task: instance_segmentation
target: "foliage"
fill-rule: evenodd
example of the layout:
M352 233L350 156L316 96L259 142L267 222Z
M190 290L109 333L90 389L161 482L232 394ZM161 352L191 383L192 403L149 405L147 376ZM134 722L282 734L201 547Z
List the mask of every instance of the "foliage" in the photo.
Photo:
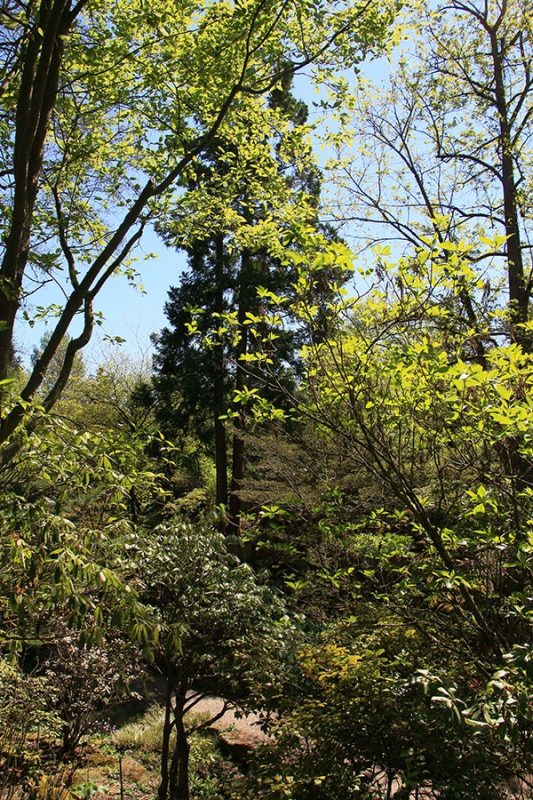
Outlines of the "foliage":
M39 396L43 401L52 390L59 377L61 369L71 337L67 336L58 349L50 365L46 375L41 385L39 393ZM75 393L86 374L86 367L81 355L77 354L73 361L69 377L69 382L62 392L59 399L65 400ZM31 364L34 365L41 356L50 338L50 334L45 334L41 339L39 347L34 348L31 358Z
M460 0L445 4L413 3L405 12L405 40L389 70L389 85L380 88L365 80L335 114L340 124L336 137L339 155L330 162L338 186L336 216L346 221L346 233L354 236L363 249L370 244L390 244L398 254L426 244L423 237L437 235L441 243L467 241L474 246L466 258L486 269L480 273L485 286L501 281L508 301L513 335L521 341L525 333L519 326L528 320L531 286L528 268L531 234L530 182L531 178L531 109L533 97L529 71L533 45L528 3ZM483 315L476 297L465 290L457 296L458 306L473 332L483 328ZM484 341L481 335L477 343L478 355L483 353Z
M14 652L20 651L26 642L39 638L40 620L61 607L74 625L83 625L86 618L90 621L87 642L99 642L110 619L123 620L131 613L142 615L135 593L120 576L125 547L134 527L131 517L131 488L137 484L153 485L154 475L136 468L136 451L114 436L75 431L58 419L42 420L39 434L21 440L17 459L1 471L2 501L0 508L3 535L0 545L0 597L2 620L2 643Z
M199 162L195 180L190 180L176 217L161 228L165 240L187 250L189 270L183 275L179 286L171 287L165 311L169 323L155 339L156 348L154 385L158 417L167 436L182 436L192 428L201 440L207 442L214 456L216 477L215 505L228 507L230 528L239 531L241 512L240 493L244 476L246 415L243 408L233 419L233 435L230 449L226 414L234 390L247 393L257 388L260 365L255 353L257 341L269 342L270 366L278 381L293 389L298 369L299 329L272 332L272 322L265 312L259 288L284 296L289 295L296 275L293 261L285 256L283 244L289 245L295 262L299 254L297 230L320 227L330 239L334 231L318 224L320 175L309 146L308 108L291 94L291 77L269 94L268 106L282 116L267 137L252 126L237 142L217 139ZM186 208L195 224L185 227L183 217ZM328 281L324 278L321 302L326 304ZM233 177L234 165L239 169Z
M152 400L147 401L149 374L148 358L136 360L126 354L117 354L108 350L105 354L105 360L91 373L84 367L83 375L76 380L70 379L68 393L60 398L54 407L54 418L59 420L65 430L71 429L76 436L81 430L104 441L115 466L126 476L132 475L135 479L130 481L127 502L130 520L136 524L146 514L157 515L165 505L169 471L174 473L177 449L162 437L156 425Z
M64 419L77 429L108 433L121 431L133 437L142 431L145 437L155 432L153 422L152 407L144 403L147 382L149 378L149 358L145 356L134 357L126 352L118 352L109 346L101 351L97 365L92 370L83 360L82 355L78 357L83 366L76 377L71 373L68 385L68 394L61 397L54 407L54 414Z
M403 624L401 619L385 613L371 618L354 617L344 624L325 632L300 652L300 685L302 696L289 715L282 716L275 728L277 743L271 763L259 774L263 783L269 782L275 797L328 798L334 793L341 798L389 797L392 788L404 787L404 793L423 789L438 797L495 798L504 796L502 787L512 770L522 766L512 762L512 747L503 756L501 739L488 728L474 738L462 719L452 721L444 704L447 695L433 684L434 697L424 691L422 665L436 661L441 675L455 673L458 685L465 691L470 677L454 653L444 653L420 631Z
M104 702L123 665L112 651L128 637L168 682L160 743L160 800L188 800L191 735L208 721L187 716L202 695L218 690L237 709L260 708L277 734L277 748L260 756L242 796L344 798L420 794L495 800L531 776L533 471L529 235L531 83L529 4L453 0L448 6L410 8L414 60L401 59L391 89L377 102L366 86L352 99L345 76L334 74L381 45L393 6L278 2L160 4L156 10L134 0L43 3L40 9L2 6L0 125L4 238L0 271L1 497L0 588L1 642L16 665L40 657L45 678L28 677L0 662L6 692L23 701L42 686L64 724L65 750L75 746L97 701ZM117 270L136 281L131 255L144 227L152 222L190 252L192 272L173 296L179 335L176 364L189 367L172 400L189 401L184 452L157 432L149 387L135 365L112 365L87 375L78 354L91 336L97 292ZM343 217L370 220L385 237L398 233L409 249L394 264L382 243L374 248L374 265L355 274L360 294L352 299L340 285L351 266L351 252L319 225L308 124L286 91L293 73L310 65L322 88L318 103L336 129L329 141L340 147L335 167L352 208ZM214 470L198 453L199 435L231 423L237 431L233 490L242 479L243 447L255 457L245 495L253 511L243 523L261 578L228 552L228 541L209 524L186 522L203 505ZM57 321L26 377L13 363L12 324L32 280L62 282L66 302L34 314ZM6 722L1 758L10 759L16 737L30 771L29 719L0 705ZM364 138L360 160L342 150L351 134ZM178 486L191 492L169 505L167 491ZM212 774L195 792L215 796ZM286 614L288 604L307 616L295 623ZM210 423L190 416L209 408ZM503 264L507 288L499 286L499 263ZM78 334L67 331L84 314ZM266 582L287 593L287 604Z
M250 125L267 136L277 117L264 98L285 76L311 65L332 76L339 63L348 68L383 42L394 8L346 4L332 9L323 5L265 0L241 4L210 2L162 3L154 10L139 0L116 0L111 5L95 0L54 0L23 8L10 0L2 7L0 129L3 223L0 299L0 380L5 380L11 355L14 320L33 280L37 288L51 278L60 284L66 301L24 310L30 323L43 318L55 319L50 338L21 392L22 401L1 418L0 441L5 442L20 424L70 326L81 323L68 345L57 382L45 401L49 410L64 387L77 352L88 343L96 320L93 304L105 281L120 271L131 281L137 280L131 254L149 220L174 208L176 182L195 178L198 158L219 135L236 142Z
M162 748L160 798L187 798L189 794L189 735L193 730L207 726L204 721L187 728L184 717L202 695L221 692L226 700L240 707L260 707L275 690L274 686L281 673L286 636L291 630L282 605L268 589L258 584L251 570L228 552L223 535L209 526L194 526L175 522L144 533L137 554L137 588L142 601L155 610L158 620L158 634L153 645L154 656L168 680ZM171 751L170 737L175 732L176 738Z
M60 721L55 713L45 707L54 698L54 691L47 678L24 675L19 669L0 658L0 794L7 799L17 796L17 787L21 785L27 786L38 778L41 768L41 760L39 750L39 737L54 736L60 729Z
M453 300L464 286L478 288L481 281L462 251L465 246L428 240L429 247L393 266L382 253L383 271L387 278L380 289L351 300L342 296L330 308L337 327L330 337L306 346L306 383L298 398L301 417L313 424L317 437L323 437L343 461L342 476L353 476L354 496L337 494L337 506L348 504L344 514L331 502L324 519L315 519L320 541L344 542L344 562L337 571L329 571L330 590L326 594L338 615L368 616L373 622L412 631L402 645L406 659L404 673L395 657L389 661L390 642L385 649L385 661L371 654L382 649L383 641L369 647L362 697L369 697L369 713L384 714L369 742L368 762L355 731L347 737L351 777L377 765L408 780L407 761L400 766L383 749L383 732L390 728L401 751L422 759L432 786L449 787L452 773L465 782L470 768L451 768L451 774L441 775L436 756L445 728L454 718L461 730L453 732L450 753L456 745L465 765L469 751L479 760L475 769L482 775L492 764L493 784L486 775L479 780L490 797L491 785L499 793L507 774L526 775L530 768L528 698L532 695L526 666L531 624L529 530L531 516L531 357L518 344L492 344L481 364L473 353L463 325L455 325ZM348 672L356 677L368 634L359 631L346 650L326 650L323 675L336 674L335 661L347 659ZM413 739L402 744L401 727L377 701L386 690L407 702L403 717L426 734L417 744ZM306 594L310 578L322 573L327 584L328 572L334 563L327 550L307 551L307 572L298 572L289 583L294 591ZM429 713L414 681L417 670L428 669L426 688L450 714ZM315 683L306 696L313 708L319 685L328 683L310 664L314 658L322 663L316 645L304 660ZM336 718L331 708L322 721L338 737L348 721ZM304 324L313 325L315 308L304 303L300 306ZM313 749L319 737L317 729L309 734ZM257 404L260 420L265 414L265 402ZM359 721L366 714L360 706L354 713ZM278 526L284 520L278 508ZM329 753L333 745L321 745Z
M48 648L48 655L40 667L54 693L53 707L62 724L62 753L72 755L80 740L90 729L91 724L99 713L128 696L130 682L142 678L142 664L139 651L120 633L110 631L103 642L88 647L87 644L80 646L78 631L69 629L61 616L56 616L46 625L46 639L51 642ZM86 632L90 638L92 633L90 629Z

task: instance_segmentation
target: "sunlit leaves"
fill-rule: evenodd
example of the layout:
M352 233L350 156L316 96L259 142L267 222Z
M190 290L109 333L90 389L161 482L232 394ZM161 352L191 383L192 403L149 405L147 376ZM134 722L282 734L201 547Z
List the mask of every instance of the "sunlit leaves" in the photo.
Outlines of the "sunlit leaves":
M0 551L0 613L3 619L2 643L18 651L43 615L60 608L67 614L70 625L86 630L81 636L86 644L102 642L107 625L135 619L142 625L144 613L138 603L136 593L122 574L121 542L131 536L134 528L129 515L132 485L137 484L140 491L154 481L154 475L139 469L136 456L128 449L126 440L111 434L75 432L58 418L43 421L38 434L28 438L17 457L1 474L3 501L0 513L3 535ZM24 486L24 495L19 492L20 484Z
M354 237L364 250L371 242L390 242L398 255L436 235L445 254L450 243L465 239L473 244L467 258L486 265L485 282L505 277L515 323L527 319L527 280L524 273L525 255L528 250L530 215L528 186L531 179L531 110L533 99L529 73L533 43L528 19L529 9L522 3L474 2L440 4L414 3L405 13L410 36L391 64L388 84L382 86L365 79L356 86L346 112L328 141L338 150L331 162L337 190L331 201L337 217L345 223L346 234ZM483 315L484 291L458 298L470 320Z
M78 346L89 340L94 319L93 300L111 275L122 270L132 279L131 254L149 220L182 217L176 234L184 243L213 223L234 235L236 247L275 245L281 216L294 203L275 158L264 157L266 143L284 139L277 150L281 161L303 171L312 159L305 125L297 138L287 134L287 119L266 101L271 90L282 85L292 73L310 65L332 71L354 63L368 50L380 47L395 10L395 4L329 6L269 0L234 5L211 2L160 3L155 11L140 0L116 0L109 6L94 0L61 21L68 33L58 45L51 30L49 42L32 8L25 23L12 16L3 41L7 76L1 123L3 175L11 175L15 139L27 117L13 116L24 63L26 34L39 47L62 54L45 95L51 107L30 109L38 116L28 124L39 131L38 158L33 160L35 190L24 185L25 169L15 170L15 181L3 184L0 202L6 213L6 240L15 249L3 263L4 278L15 281L13 289L27 291L29 279L42 283L52 272L66 299L48 347L24 390L24 400L31 400L60 342L82 307L86 326ZM219 155L228 168L219 192L203 198L201 190L185 203L180 187L198 179L199 157L218 141L225 142ZM27 193L20 245L10 236L11 208L16 193ZM255 212L270 209L249 225L246 203L232 205L236 187L243 179L249 182L249 197ZM5 377L11 328L18 308L10 303L1 377ZM2 437L7 437L21 422L21 405L3 422ZM298 210L311 205L302 193ZM33 63L28 55L26 76L32 76ZM279 216L275 211L274 195L281 199Z

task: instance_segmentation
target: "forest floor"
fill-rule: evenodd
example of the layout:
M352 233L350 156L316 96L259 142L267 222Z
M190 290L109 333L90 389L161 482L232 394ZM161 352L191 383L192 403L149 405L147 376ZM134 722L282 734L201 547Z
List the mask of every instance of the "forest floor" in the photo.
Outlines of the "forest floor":
M57 761L59 742L33 741L35 764L34 777L24 781L35 800L155 800L160 780L162 730L164 717L160 694L156 686L148 697L130 702L110 713L108 717L97 720L69 760ZM254 771L254 756L259 748L273 742L261 729L259 716L254 714L240 716L229 708L222 717L205 729L190 736L190 796L196 800L257 800L257 784L249 779ZM204 697L195 705L187 724L204 723L219 715L225 702L219 697ZM27 794L22 789L21 781L5 784L0 773L0 800L18 800ZM388 796L385 776L381 774L374 777L375 796ZM433 799L434 795L429 787L418 791L419 800ZM389 790L392 796L400 791L400 782L396 779ZM262 797L269 797L269 780L260 791ZM261 754L261 758L270 758L268 749Z
M40 784L36 794L43 800L153 800L157 795L160 772L160 750L163 714L162 708L155 704L132 721L99 721L78 747L72 759L64 764ZM191 736L191 796L203 800L221 800L232 797L247 797L241 765L251 751L270 740L260 729L258 716L251 714L239 718L231 708L204 732ZM223 699L216 697L205 697L194 707L194 716L201 720L214 718L223 708Z

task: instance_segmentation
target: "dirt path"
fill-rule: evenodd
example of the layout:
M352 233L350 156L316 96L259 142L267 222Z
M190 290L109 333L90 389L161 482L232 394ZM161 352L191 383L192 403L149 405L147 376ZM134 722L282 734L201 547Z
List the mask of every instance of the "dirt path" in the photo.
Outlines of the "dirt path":
M233 709L228 709L221 718L208 727L216 730L224 744L229 748L236 748L247 749L254 748L272 741L260 728L261 721L259 716L253 713L238 717ZM224 702L222 698L214 696L207 696L198 701L193 708L192 713L209 715L213 719L223 710Z
M247 750L273 741L260 729L260 719L258 715L252 713L238 717L233 709L228 709L223 716L209 727L217 732L221 739L228 747L236 750L240 748ZM224 700L217 696L206 696L197 702L192 709L192 713L209 715L210 719L216 717L223 708ZM166 692L166 681L162 675L153 674L150 679L148 692L144 692L146 697L162 702ZM192 696L195 692L189 692L188 697Z

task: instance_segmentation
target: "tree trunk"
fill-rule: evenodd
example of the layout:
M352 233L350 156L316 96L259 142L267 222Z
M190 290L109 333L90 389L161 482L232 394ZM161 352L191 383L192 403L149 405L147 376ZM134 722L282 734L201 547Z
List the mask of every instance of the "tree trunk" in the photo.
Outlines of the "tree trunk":
M503 197L505 231L507 238L506 242L509 297L509 311L513 338L527 350L531 349L530 337L517 327L528 321L528 313L530 289L525 281L518 208L518 191L513 158L513 145L504 74L504 44L500 40L498 35L500 19L489 30L494 77L495 98L499 122L499 143L501 162L501 178Z
M215 440L216 495L216 504L225 506L228 502L227 449L227 445L225 425L220 417L226 413L229 400L225 396L225 364L223 342L215 348L214 355L216 360L214 378L214 396L213 401ZM224 281L224 265L223 236L218 236L216 242L216 258L215 269L216 291L214 304L216 313L222 315L224 310L223 303Z
M39 179L42 167L46 139L52 110L55 104L60 80L60 71L64 49L64 40L74 22L75 14L71 13L70 0L42 0L39 9L39 22L34 22L28 41L17 100L13 162L14 188L13 206L10 225L6 238L4 255L0 270L0 381L7 376L11 351L14 324L20 301L20 292L30 250L30 237ZM80 2L75 13L81 13L84 3Z
M68 723L64 723L62 727L62 742L61 755L64 756L71 754L72 750L70 732L70 726Z
M233 532L237 534L240 532L240 526L241 504L239 493L244 475L244 441L240 433L244 428L243 412L239 410L239 415L234 421L234 427L232 455L232 475L229 502L230 525Z
M158 791L158 800L167 800L169 785L169 765L168 767L170 748L170 737L173 725L174 724L171 718L172 712L172 697L174 681L174 674L171 662L167 662L167 680L166 689L165 712L160 768L161 774L161 779Z
M170 768L169 793L170 800L189 800L189 757L190 747L183 721L188 681L184 678L177 687L174 711L174 721L176 732L176 740Z
M244 411L241 407L238 415L234 421L234 432L233 439L231 480L229 501L230 531L238 535L240 534L240 526L241 504L239 493L244 475L244 441L241 434L244 430ZM238 303L238 316L240 339L236 351L236 374L235 387L237 391L241 391L246 385L246 374L240 356L247 354L248 344L248 330L245 324L246 314L249 310L249 300L248 291L250 282L249 277L251 262L251 256L248 250L244 250L241 255L240 285Z
M176 716L176 744L172 760L170 773L171 777L170 784L170 800L189 800L189 755L190 749L182 719Z

